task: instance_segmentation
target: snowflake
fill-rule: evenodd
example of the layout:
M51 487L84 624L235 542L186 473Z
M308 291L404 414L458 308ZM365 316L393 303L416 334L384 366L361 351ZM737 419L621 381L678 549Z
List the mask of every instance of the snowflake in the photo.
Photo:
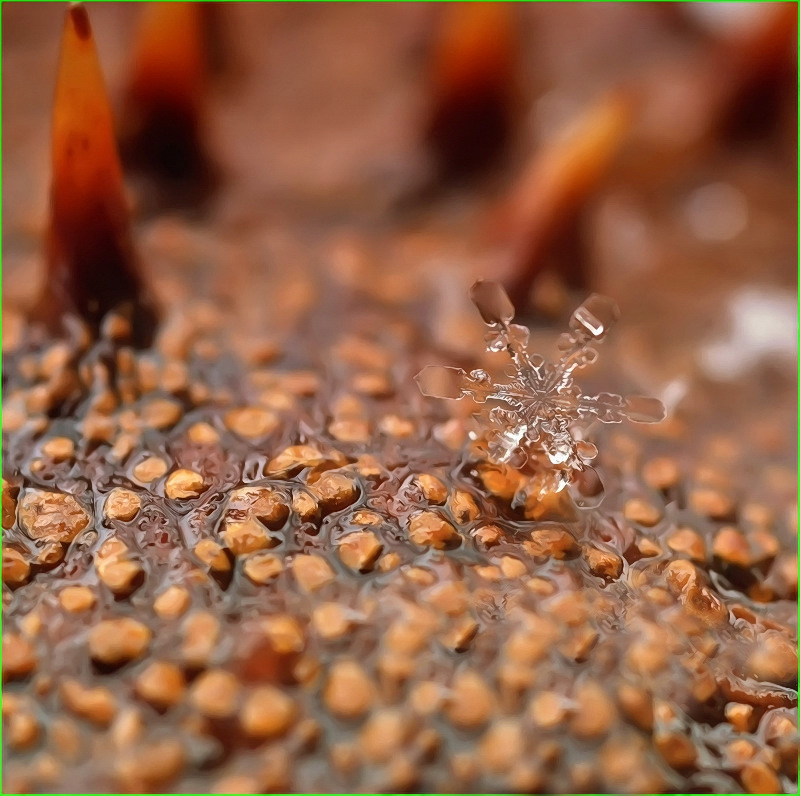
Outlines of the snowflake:
M505 372L510 381L496 384L485 370L477 369L468 373L459 368L436 366L425 367L416 377L421 393L430 397L457 399L468 396L483 407L476 415L484 429L489 458L498 463L522 467L528 462L537 474L540 492L561 491L597 454L597 448L584 438L589 426L596 420L606 423L619 423L626 419L643 423L658 422L664 418L665 410L660 400L639 396L624 397L614 394L584 395L573 379L575 371L595 361L597 354L595 346L603 340L618 317L618 309L611 300L593 293L571 316L568 332L562 334L559 343L561 358L555 364L528 352L529 329L513 322L514 308L504 289L497 283L480 280L471 287L470 296L490 330L485 338L488 351L509 353L513 366Z

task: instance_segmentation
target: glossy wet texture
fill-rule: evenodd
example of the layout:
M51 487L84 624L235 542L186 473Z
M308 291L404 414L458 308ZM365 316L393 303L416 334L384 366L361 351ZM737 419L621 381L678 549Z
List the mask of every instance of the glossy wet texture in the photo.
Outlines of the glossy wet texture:
M531 349L553 358L570 313L593 291L615 298L622 313L597 362L581 376L591 394L610 390L659 396L669 411L663 424L593 428L605 498L590 476L572 492L543 498L521 470L492 463L470 436L472 406L423 398L413 377L426 366L448 364L503 380L507 359L485 351L484 328L467 295L476 277L494 278L514 245L495 213L513 197L518 170L500 171L486 183L414 200L425 130L409 99L424 85L421 56L436 39L437 21L413 6L288 8L233 4L227 20L246 76L237 93L211 87L207 106L227 178L202 217L135 216L134 235L164 314L151 348L137 349L131 321L112 313L94 328L70 323L60 337L34 337L25 312L38 288L48 180L47 129L52 95L30 93L32 61L51 87L61 18L52 8L4 7L4 100L4 226L3 567L4 791L264 791L792 792L797 780L796 355L783 308L795 292L790 135L782 122L743 145L715 133L689 143L657 119L687 68L731 50L742 65L754 41L708 46L697 21L665 6L611 6L599 18L576 7L521 9L520 34L538 36L536 69L522 57L535 136L518 127L520 165L562 138L565 116L580 119L632 69L658 102L632 122L632 144L580 202L586 288L570 293L565 271L538 278L523 322L531 321ZM123 96L129 59L120 34L135 22L135 7L96 5L89 9L112 96ZM713 108L697 78L682 107Z

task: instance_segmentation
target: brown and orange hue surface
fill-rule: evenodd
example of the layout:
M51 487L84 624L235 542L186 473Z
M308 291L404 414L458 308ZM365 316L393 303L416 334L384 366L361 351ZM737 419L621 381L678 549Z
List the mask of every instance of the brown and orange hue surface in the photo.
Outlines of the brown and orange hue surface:
M52 170L49 229L47 235L47 276L33 315L51 329L59 330L64 312L76 312L86 319L91 330L96 332L104 316L111 310L123 311L133 325L134 343L147 344L152 340L155 312L138 271L125 192L110 108L86 10L76 5L68 13L62 40L52 124Z
M214 12L228 69L216 72L207 50L208 85L188 78L180 89L222 169L217 191L204 207L143 218L125 191L87 12L70 9L58 66L58 8L4 4L3 587L3 792L517 791L522 792L791 792L797 783L797 594L794 354L781 347L786 330L773 324L768 355L755 360L740 339L733 365L713 356L742 317L726 315L742 295L793 296L793 102L780 92L792 57L785 13L726 29L681 7L627 4L475 10L441 20L435 7L409 5L297 7L232 4ZM662 396L671 413L658 427L607 427L596 435L606 496L599 508L580 510L565 496L530 496L525 473L488 462L468 436L470 407L424 400L412 379L422 366L447 361L497 371L466 293L475 276L510 277L529 301L534 349L551 350L562 320L591 287L614 297L623 308L618 333L587 381ZM431 138L431 112L471 114L464 52L484 53L480 102L495 101L503 124L484 157L499 169L453 190L441 153L482 145L458 140L458 124ZM140 12L133 4L90 7L109 89L127 125L125 95L165 53L147 22L132 67L123 40ZM51 87L58 72L52 163L47 164ZM39 295L48 297L50 331L27 311ZM503 34L493 47L480 42L475 18ZM158 105L145 90L139 109L157 115ZM742 118L763 122L742 139ZM685 126L669 117L677 95ZM753 112L753 86L769 105Z

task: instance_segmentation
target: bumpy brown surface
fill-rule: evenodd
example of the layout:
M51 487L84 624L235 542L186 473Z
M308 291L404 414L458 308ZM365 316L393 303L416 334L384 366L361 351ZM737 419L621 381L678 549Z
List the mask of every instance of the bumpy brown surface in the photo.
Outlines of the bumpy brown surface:
M349 160L359 178L365 164L350 154L345 110L319 106L318 146L342 152L336 168L293 158L292 110L314 93L290 45L324 43L336 32L360 31L366 50L344 58L321 47L317 69L342 61L332 79L355 86L353 102L369 108L380 85L408 91L389 55L402 53L385 18L421 24L400 8L320 13L324 19L239 10L238 28L254 74L269 74L247 32L257 12L276 30L271 100L285 109L265 121L287 156L271 179L262 163L248 181L230 153L228 193L202 223L156 217L136 229L166 315L152 350L134 351L123 320L107 319L100 339L33 343L21 315L32 260L25 190L11 177L20 199L5 229L5 260L3 470L3 765L5 791L561 791L791 791L797 780L796 491L793 373L780 359L720 384L709 379L696 352L724 330L718 307L742 284L788 287L792 230L777 212L792 189L776 148L715 149L716 162L698 182L692 165L653 186L641 175L610 186L591 218L598 240L590 271L624 309L618 335L586 382L601 388L660 392L680 378L688 390L664 424L651 429L612 427L597 434L606 499L593 511L527 495L524 474L485 462L466 437L469 407L426 401L411 378L426 363L504 365L481 353L481 323L462 298L473 275L490 268L473 230L490 211L481 191L425 206L416 222L391 214L376 228L367 222L385 196L375 186L338 182ZM698 185L725 178L749 203L749 227L727 242L700 241L687 230L684 205ZM607 21L574 42L585 58L612 36L613 20L645 31L667 56L685 40L664 19L609 9ZM254 85L228 110L229 135L247 141L263 108ZM568 95L585 83L554 46L544 48L542 74ZM368 152L386 152L400 111L385 108ZM568 39L575 22L538 12L527 23ZM38 26L10 16L43 52L54 45L42 14ZM99 8L96 36L113 29L123 11ZM298 97L280 94L281 68L305 86ZM280 202L282 176L293 170L299 188ZM550 353L555 330L539 329L534 347ZM620 239L638 247L640 271L624 271L632 256ZM36 174L19 134L20 172ZM259 173L268 195L257 208L252 191ZM557 289L549 296L560 318L569 307ZM331 184L346 198L334 205Z

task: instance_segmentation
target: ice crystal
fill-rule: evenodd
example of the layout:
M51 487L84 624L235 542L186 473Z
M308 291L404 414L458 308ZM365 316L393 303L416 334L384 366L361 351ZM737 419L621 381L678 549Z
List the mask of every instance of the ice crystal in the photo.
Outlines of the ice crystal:
M513 366L505 372L510 380L496 384L485 370L477 369L468 373L459 368L436 366L425 367L416 377L421 393L430 397L457 399L468 396L483 406L477 416L483 428L489 457L497 463L521 466L528 462L538 476L541 491L560 491L597 455L597 448L584 437L589 426L596 420L605 423L618 423L624 420L648 423L662 420L666 411L659 400L640 396L623 397L612 393L584 394L574 380L575 371L595 361L597 354L596 345L604 339L618 317L618 309L610 299L593 293L572 314L568 330L559 339L560 359L554 363L547 362L541 355L528 353L529 329L513 322L514 308L504 289L497 283L480 280L471 287L470 295L489 331L485 338L488 351L496 352L507 351Z

